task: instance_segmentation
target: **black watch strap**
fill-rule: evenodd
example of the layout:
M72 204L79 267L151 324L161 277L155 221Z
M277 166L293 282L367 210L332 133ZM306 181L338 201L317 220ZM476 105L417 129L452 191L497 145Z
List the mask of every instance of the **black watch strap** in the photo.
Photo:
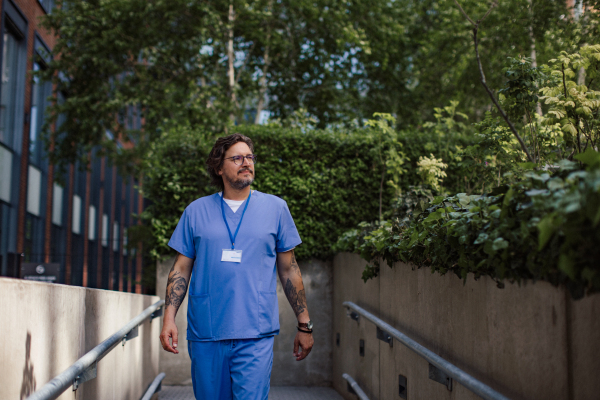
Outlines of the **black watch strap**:
M312 329L308 330L310 329L304 329L298 326L297 329L297 330L301 332L308 333L312 334Z

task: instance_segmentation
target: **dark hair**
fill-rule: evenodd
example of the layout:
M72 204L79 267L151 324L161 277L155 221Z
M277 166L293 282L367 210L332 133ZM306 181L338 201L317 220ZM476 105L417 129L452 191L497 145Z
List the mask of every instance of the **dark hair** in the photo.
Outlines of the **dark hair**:
M227 136L218 138L207 158L206 163L211 180L211 184L223 190L224 190L224 185L222 177L218 173L223 166L225 154L230 147L239 142L243 142L247 144L251 151L254 152L254 148L252 140L248 137L238 133L235 133Z

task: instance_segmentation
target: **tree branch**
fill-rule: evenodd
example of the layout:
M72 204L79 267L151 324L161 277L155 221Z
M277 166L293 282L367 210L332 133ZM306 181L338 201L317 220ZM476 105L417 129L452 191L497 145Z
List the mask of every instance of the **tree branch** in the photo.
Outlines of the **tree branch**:
M471 19L464 10L458 2L457 0L454 0L455 3L461 12L464 16L472 25L477 26L477 24L472 20Z
M454 2L469 22L474 25L473 32L474 44L477 62L481 78L481 82L492 101L518 141L522 149L530 162L535 162L535 161L529 152L523 140L517 131L515 127L499 104L490 88L488 87L479 54L477 33L480 24L490 13L493 8L497 5L497 1L493 2L488 10L480 20L475 23L466 13L457 0L454 0Z

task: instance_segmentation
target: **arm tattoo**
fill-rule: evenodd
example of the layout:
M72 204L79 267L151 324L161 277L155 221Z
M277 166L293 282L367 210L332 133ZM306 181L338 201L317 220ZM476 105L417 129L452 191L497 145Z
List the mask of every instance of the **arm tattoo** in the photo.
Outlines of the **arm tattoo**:
M169 272L169 276L170 274L170 273L174 271L176 263L177 263L178 259L180 254L178 253L175 258L173 265Z
M296 288L292 283L290 279L288 279L284 287L284 291L289 302L292 307L295 314L297 316L304 312L306 308L306 298L304 288L297 293Z
M294 272L301 276L301 272L298 264L295 257L294 251L292 249L291 260L291 267Z
M187 291L187 282L185 278L181 276L179 271L176 271L170 275L167 282L167 291L166 293L165 304L167 308L171 304L177 311L184 299Z

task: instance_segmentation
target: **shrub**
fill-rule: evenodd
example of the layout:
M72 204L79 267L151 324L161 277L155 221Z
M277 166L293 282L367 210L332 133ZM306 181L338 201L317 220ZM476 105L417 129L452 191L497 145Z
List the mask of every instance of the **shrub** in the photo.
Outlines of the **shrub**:
M577 157L589 165L587 170L581 170L576 163L563 161L559 170L552 174L542 171L529 171L522 182L499 187L488 195L469 195L462 193L452 196L437 196L430 202L422 201L427 197L422 193L413 196L412 202L404 200L404 204L414 204L413 208L407 210L403 220L397 217L385 222L373 224L362 224L360 228L345 233L338 242L337 249L357 252L370 262L363 274L364 281L379 273L379 259L386 260L390 268L395 261L411 262L418 267L426 266L442 274L452 272L465 280L470 272L477 278L484 275L492 277L501 286L504 279L519 282L524 279L545 280L555 285L566 284L575 299L600 290L600 175L600 153L591 150Z
M388 138L381 145L376 141L382 137L369 128L352 132L292 129L272 126L239 126L234 130L252 138L258 159L254 189L276 195L286 200L303 242L296 252L299 258L315 257L325 259L333 255L332 247L342 233L356 225L356 221L378 219L381 173L385 166L380 160L379 147L387 154L402 145ZM214 193L217 189L210 187L204 161L214 142L213 138L202 132L195 132L185 127L178 127L163 135L162 139L154 144L145 168L146 172L143 189L144 196L152 202L143 215L152 233L154 258L171 253L167 243L185 207L196 198ZM383 203L387 206L392 201L394 189L386 185L381 192Z

